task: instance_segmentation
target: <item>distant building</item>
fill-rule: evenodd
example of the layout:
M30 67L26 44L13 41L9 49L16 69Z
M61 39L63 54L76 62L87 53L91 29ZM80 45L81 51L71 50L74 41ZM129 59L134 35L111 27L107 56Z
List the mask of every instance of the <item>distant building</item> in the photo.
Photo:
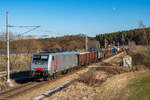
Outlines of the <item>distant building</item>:
M99 41L95 40L88 40L88 48L100 48L100 44Z

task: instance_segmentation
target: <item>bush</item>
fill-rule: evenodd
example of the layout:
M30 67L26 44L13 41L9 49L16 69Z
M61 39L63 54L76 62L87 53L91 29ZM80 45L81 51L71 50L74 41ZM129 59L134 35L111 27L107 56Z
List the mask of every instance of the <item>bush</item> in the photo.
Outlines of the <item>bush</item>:
M133 57L133 55L131 55L133 60L133 65L143 65L149 68L150 68L150 60L149 62L150 56L150 51L148 50L140 53L136 53Z
M83 74L80 75L78 80L81 82L85 83L90 86L93 86L97 81L96 76L95 78L96 74L93 72L95 71L90 71L88 72L87 72Z
M142 54L138 53L134 56L132 56L133 62L132 61L133 65L143 65L144 63L145 56Z

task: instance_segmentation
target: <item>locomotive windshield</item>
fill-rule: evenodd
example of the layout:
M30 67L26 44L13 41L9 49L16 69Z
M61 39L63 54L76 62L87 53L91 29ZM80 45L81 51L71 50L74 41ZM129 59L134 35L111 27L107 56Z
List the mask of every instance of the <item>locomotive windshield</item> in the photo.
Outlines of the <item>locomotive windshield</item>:
M48 62L48 60L49 56L47 55L34 55L33 58L33 63L36 64L47 64Z

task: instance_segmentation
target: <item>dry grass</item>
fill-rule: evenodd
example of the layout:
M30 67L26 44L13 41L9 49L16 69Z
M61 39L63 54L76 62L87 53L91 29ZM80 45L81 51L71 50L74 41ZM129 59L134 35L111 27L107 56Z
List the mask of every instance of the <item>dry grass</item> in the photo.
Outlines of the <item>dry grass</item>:
M97 81L96 76L95 78L96 74L92 71L88 72L87 72L81 75L80 76L78 80L81 82L85 83L90 86L94 85Z
M145 46L139 45L137 46L136 47L136 52L139 53L144 53L146 50L147 52L147 47ZM142 50L143 52L141 52Z
M98 88L97 89L98 93L93 97L95 97L94 100L121 100L123 99L119 99L117 98L121 95L119 94L125 90L126 91L124 95L124 97L128 96L130 94L128 90L126 88L129 82L135 78L140 74L140 75L145 73L145 71L142 71L138 72L134 72L126 73L118 75L116 75L110 78L105 82Z
M20 70L29 69L30 62L31 58L31 54L13 54L11 55L10 56L10 66L11 70ZM6 70L6 55L0 55L0 71L2 71Z
M142 67L137 67L139 68L135 67L131 68L127 67L111 66L107 66L103 67L96 67L92 68L87 72L80 75L78 81L81 82L85 83L86 85L93 86L97 86L98 83L99 85L105 81L108 79L106 78L112 77L114 75L125 73L133 71L134 73L134 71L138 71L142 69Z
M87 73L80 75L80 79L74 82L62 90L57 92L53 94L49 97L48 97L43 100L115 100L123 89L126 87L128 82L139 74L140 73L146 73L143 71L141 72L141 71L125 73L122 74L112 75L110 78L107 72L98 70L93 71L93 68L92 70L89 74ZM101 79L104 82L99 83ZM93 82L90 80L94 80ZM95 76L94 78L92 77ZM127 93L126 95L128 95Z
M93 86L97 86L97 84L101 84L103 82L107 79L107 76L105 72L101 71L96 71L94 67L94 70L92 67L91 70L87 72L80 75L78 81L87 84L85 85Z
M49 97L44 99L45 100L92 100L93 96L94 96L96 91L94 90L96 89L92 89L94 88L88 86L83 83L79 82L75 82L73 83L67 87L63 89L63 90L56 93Z
M105 72L101 71L94 71L90 72L89 76L88 73L87 73L80 75L80 79L76 81L75 81L71 84L62 90L55 93L49 97L44 99L45 100L92 100L94 95L98 92L96 92L96 87L97 87L99 83L98 82L98 80L100 80L106 79L107 76ZM91 82L92 79L97 81ZM86 78L86 81L83 79ZM92 77L92 78L91 80L90 78ZM94 85L97 84L97 86ZM92 73L93 72L95 73Z
M0 91L4 90L4 89L8 88L7 83L6 85L6 81L4 77L2 77L4 78L0 77Z

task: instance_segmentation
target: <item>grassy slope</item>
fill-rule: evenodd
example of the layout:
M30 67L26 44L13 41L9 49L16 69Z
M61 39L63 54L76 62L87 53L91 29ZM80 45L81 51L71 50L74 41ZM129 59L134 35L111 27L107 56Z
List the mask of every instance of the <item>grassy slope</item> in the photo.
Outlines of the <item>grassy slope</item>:
M119 97L115 100L150 100L150 85L149 87L150 83L150 73L149 71L144 73L143 73L136 76L136 78L129 82L125 89L121 91L120 90L120 95L117 96Z
M98 89L99 92L94 96L94 100L150 100L150 85L149 87L150 81L150 71L146 70L148 71L133 72L117 75L111 78L105 82L100 86L102 87Z
M150 73L146 75L145 75L142 77L136 78L138 79L134 80L136 81L128 85L129 90L130 88L131 93L127 100L150 100Z
M118 96L118 100L150 100L150 72L145 72L147 73L140 74L136 76L136 78L130 81L126 88L126 90L121 91L120 96ZM150 57L149 46L148 48L144 46L137 46L136 48L136 52L137 54L141 54L141 56L136 56L138 57L133 58L133 62L134 61L136 62L136 66L137 65L141 64L147 66L147 68L150 64L150 63L149 59ZM126 97L125 94L128 94Z
M123 90L120 94L120 96L118 96L118 100L150 100L150 72L148 72L141 74L136 76L136 77L133 81L132 79L128 85L127 84L126 90ZM137 46L136 48L136 52L137 54L141 54L143 56L140 56L133 58L136 63L136 65L141 64L142 64L148 67L150 63L149 59L150 57L149 46L148 48L144 46ZM128 96L123 95L125 94L128 94Z

